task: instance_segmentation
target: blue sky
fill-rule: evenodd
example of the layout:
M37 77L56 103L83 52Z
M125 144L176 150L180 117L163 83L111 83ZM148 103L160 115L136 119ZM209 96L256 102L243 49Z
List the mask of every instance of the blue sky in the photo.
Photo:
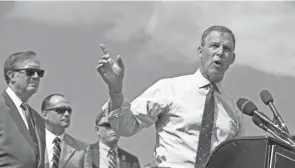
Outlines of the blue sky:
M101 55L99 44L103 43L107 45L112 56L122 55L126 66L126 73L124 83L125 94L131 101L157 80L162 78L194 73L199 66L196 50L200 43L201 33L211 25L224 25L232 29L236 36L236 62L230 69L224 81L223 86L232 96L236 100L241 97L249 98L264 112L272 118L271 112L262 102L259 97L260 90L266 89L270 91L275 99L275 103L291 133L295 134L295 114L292 110L295 98L295 46L295 9L295 2L168 2L161 1L157 2L0 2L0 60L3 64L9 54L16 51L31 50L36 52L41 62L41 66L46 70L45 76L41 81L41 86L30 102L35 109L40 111L41 103L44 97L52 93L63 93L71 102L73 109L72 122L68 132L74 136L88 143L93 143L97 140L94 128L94 119L101 110L101 107L108 98L107 88L96 71L96 63ZM121 139L120 145L139 157L142 165L149 163L152 158L152 153L155 140L155 132L153 126L132 137ZM267 135L254 125L249 117L245 116L246 136ZM4 78L0 84L1 88L6 89Z

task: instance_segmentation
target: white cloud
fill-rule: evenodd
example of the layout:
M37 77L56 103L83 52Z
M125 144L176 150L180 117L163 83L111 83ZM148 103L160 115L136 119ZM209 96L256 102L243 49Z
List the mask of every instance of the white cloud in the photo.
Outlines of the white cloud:
M171 61L194 61L196 58L196 47L200 42L201 33L210 26L218 24L228 26L235 33L237 40L236 48L237 58L236 63L250 66L256 69L275 74L282 75L286 75L295 77L295 39L295 6L293 2L128 2L62 2L17 2L14 9L9 13L8 17L13 18L21 18L30 19L43 22L47 24L61 24L65 25L86 24L84 25L94 24L100 26L112 25L104 34L110 39L123 42L127 42L140 33L144 34L148 37L148 41L140 53L141 59L162 56Z

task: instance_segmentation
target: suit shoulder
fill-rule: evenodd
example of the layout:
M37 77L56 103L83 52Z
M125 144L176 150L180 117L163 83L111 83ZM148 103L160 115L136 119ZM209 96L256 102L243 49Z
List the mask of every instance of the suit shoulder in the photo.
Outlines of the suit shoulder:
M4 97L3 98L3 93L0 97L0 114L3 114L4 111L9 111L10 107L8 106Z
M124 160L125 159L129 161L130 162L138 162L138 158L134 155L126 151L121 148L117 149L119 150L119 157L123 159Z
M43 121L43 117L39 114L41 113L39 113L35 110L33 108L33 110L35 114L36 119L41 120ZM44 120L44 122L45 122L45 121Z
M86 150L87 146L87 143L84 142L76 138L75 138L68 134L65 134L66 137L67 135L67 141L69 141L71 143L72 147L73 147L80 150Z
M1 104L6 104L5 101L4 97L3 96L3 92L0 97L0 104L3 105Z
M99 149L99 145L97 144L100 142L95 142L97 143L93 143L88 145L86 145L90 147L90 149Z
M0 97L0 108L4 107L2 106L7 106L6 101L3 94L5 93L2 93Z

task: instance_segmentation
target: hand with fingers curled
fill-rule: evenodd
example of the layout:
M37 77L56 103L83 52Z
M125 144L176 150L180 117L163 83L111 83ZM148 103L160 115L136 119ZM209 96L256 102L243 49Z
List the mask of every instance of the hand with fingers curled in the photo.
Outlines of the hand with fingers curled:
M110 57L107 47L105 45L101 44L100 47L102 51L103 54L99 60L96 68L99 73L108 86L110 94L122 93L123 82L124 72L125 69L123 61L121 56L118 55L115 62L113 58Z

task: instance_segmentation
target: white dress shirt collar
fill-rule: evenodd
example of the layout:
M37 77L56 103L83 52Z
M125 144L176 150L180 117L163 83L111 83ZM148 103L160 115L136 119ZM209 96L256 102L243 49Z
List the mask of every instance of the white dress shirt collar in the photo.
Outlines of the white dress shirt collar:
M9 86L6 90L7 93L10 97L14 103L16 107L20 107L23 102L22 101Z
M109 152L111 148L105 144L100 141L99 142L99 150L102 155L107 156L108 156ZM118 149L116 146L115 151L117 155L118 153Z
M198 87L200 88L205 86L211 83L208 79L204 77L200 71L200 69L199 69L193 74L194 76L194 80ZM216 84L216 85L220 91L221 83L221 82L217 83Z
M57 137L59 137L61 141L63 141L65 133L64 131L61 135L57 136L53 134L53 133L46 129L46 141L47 147L54 145L53 144L54 139Z

